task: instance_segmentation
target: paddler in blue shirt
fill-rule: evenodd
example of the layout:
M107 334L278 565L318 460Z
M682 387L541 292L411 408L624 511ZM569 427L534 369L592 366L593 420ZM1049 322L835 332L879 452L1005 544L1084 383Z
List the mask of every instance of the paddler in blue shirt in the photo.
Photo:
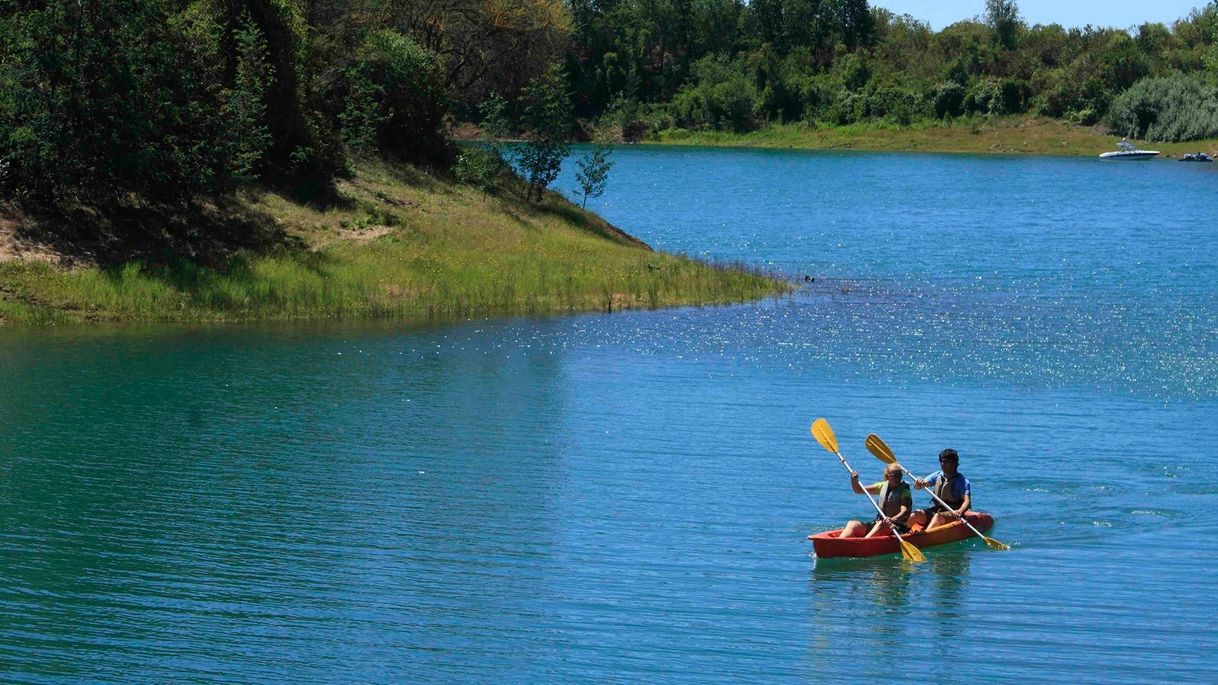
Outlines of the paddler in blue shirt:
M853 491L857 494L868 493L879 496L879 504L884 513L883 517L878 515L869 525L857 520L848 521L838 537L869 537L891 535L890 521L902 535L908 531L906 523L912 513L912 494L909 484L902 479L903 471L899 466L892 464L885 469L885 480L865 487L860 484L857 471L851 471L851 483Z
M935 494L949 506L945 507L936 500L927 509L914 512L910 518L910 526L922 525L927 529L942 525L961 517L968 511L971 505L971 485L967 478L958 471L959 457L956 450L948 448L939 453L940 471L924 480L915 479L914 486L918 490L930 487Z

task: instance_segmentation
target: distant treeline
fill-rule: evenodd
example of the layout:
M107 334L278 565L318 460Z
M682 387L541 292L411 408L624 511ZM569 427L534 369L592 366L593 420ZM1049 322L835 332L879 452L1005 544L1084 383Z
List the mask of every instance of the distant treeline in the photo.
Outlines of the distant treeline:
M621 127L628 138L669 127L746 131L771 122L805 122L812 125L837 125L880 120L898 124L963 116L1033 113L1088 125L1105 121L1124 135L1160 135L1167 139L1218 135L1214 84L1218 81L1218 2L1212 2L1169 26L1150 22L1132 30L1025 25L1013 0L979 1L980 18L958 22L937 32L911 16L900 16L855 0L572 0L575 31L568 62L582 114ZM1148 120L1177 113L1210 111L1202 126ZM1140 95L1120 98L1137 83Z
M530 112L546 111L546 126L587 133L594 128L630 140L672 128L746 131L775 122L802 122L814 126L883 121L900 125L972 115L1033 113L1084 124L1105 123L1120 134L1171 140L1218 136L1218 0L1169 25L1150 23L1128 30L1025 25L1013 0L979 1L981 16L935 31L914 18L871 7L865 0L417 0L0 0L0 198L27 206L181 204L257 182L316 183L343 173L353 155L377 154L447 171L458 157L447 132L456 120L483 123L491 101L502 136L530 138ZM534 136L562 149L553 129ZM466 165L470 178L486 176Z

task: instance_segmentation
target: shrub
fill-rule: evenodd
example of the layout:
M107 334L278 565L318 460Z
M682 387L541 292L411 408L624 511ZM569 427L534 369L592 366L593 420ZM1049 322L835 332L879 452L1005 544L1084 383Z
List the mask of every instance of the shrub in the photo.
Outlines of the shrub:
M934 113L937 118L958 117L964 113L965 88L960 84L953 81L946 81L941 83L934 89L933 102Z
M1183 141L1218 136L1218 87L1195 75L1185 75L1178 72L1167 77L1142 79L1114 100L1105 121L1114 132L1127 136L1157 141Z
M909 125L918 111L921 98L921 94L896 87L883 87L870 90L866 95L867 116L878 119L888 118L898 125Z
M374 127L377 146L384 152L409 161L430 166L448 166L454 154L442 131L444 119L450 109L444 86L444 74L439 58L406 36L388 30L372 33L364 43L355 62L348 71L352 78L344 122L344 132L357 141L362 139L361 127ZM379 107L370 107L368 99L378 100Z
M464 147L457 156L456 161L452 168L452 174L457 181L479 188L485 193L495 189L499 177L508 167L506 162L495 152L479 147Z
M694 65L694 83L682 87L673 99L672 111L679 125L694 128L705 128L743 132L753 129L756 125L755 117L758 99L757 90L752 78L747 74L742 64L719 57L710 56L701 60Z

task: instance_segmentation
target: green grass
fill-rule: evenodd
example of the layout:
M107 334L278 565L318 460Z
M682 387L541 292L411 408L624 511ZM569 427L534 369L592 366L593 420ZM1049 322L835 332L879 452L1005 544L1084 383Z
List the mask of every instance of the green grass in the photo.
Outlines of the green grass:
M884 121L840 126L822 126L813 128L801 123L772 125L744 134L676 129L661 132L656 142L667 144L798 149L846 149L850 150L1053 155L1062 156L1094 156L1113 149L1118 138L1089 127L1077 126L1061 120L1036 117L962 117L951 122L925 121L901 127ZM1187 152L1218 150L1218 139L1183 143L1150 143L1139 141L1139 147L1160 150L1164 155L1178 157Z
M206 268L185 260L162 264L131 262L109 267L65 268L42 262L0 262L0 322L36 325L91 321L211 321L338 318L392 318L430 320L482 315L533 314L740 302L788 292L788 283L736 265L714 265L680 256L648 251L595 216L551 195L539 207L440 181L409 170L371 164L338 187L344 202L324 211L270 193L249 198L246 210L268 217L308 247L265 253L239 253L220 268Z

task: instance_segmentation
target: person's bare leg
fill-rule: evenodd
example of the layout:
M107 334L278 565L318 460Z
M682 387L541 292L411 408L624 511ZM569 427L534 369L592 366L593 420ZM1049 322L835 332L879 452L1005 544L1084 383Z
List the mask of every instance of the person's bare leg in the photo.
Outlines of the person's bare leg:
M865 524L856 520L852 520L848 522L839 535L840 538L861 537L865 535L867 531Z
M875 523L870 532L867 533L865 537L870 538L878 536L890 535L892 531L887 521L882 520Z

